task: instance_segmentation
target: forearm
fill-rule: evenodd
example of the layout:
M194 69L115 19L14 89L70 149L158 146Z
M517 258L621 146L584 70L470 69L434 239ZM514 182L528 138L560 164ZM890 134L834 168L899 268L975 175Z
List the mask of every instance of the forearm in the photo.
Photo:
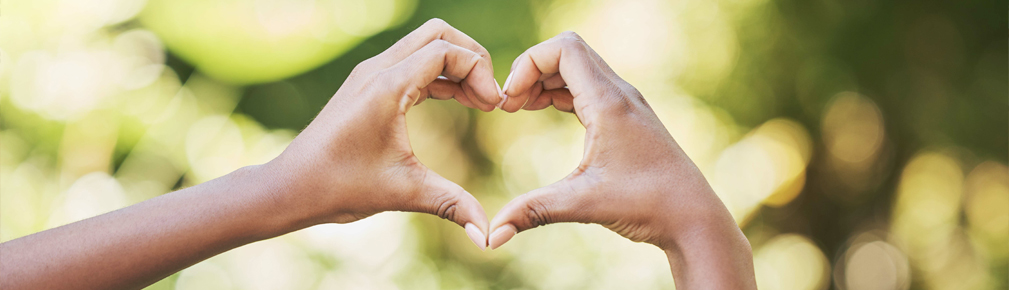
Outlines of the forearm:
M282 234L297 226L293 219L277 209L272 191L282 190L262 172L262 167L247 167L220 178L189 188L168 194L113 212L0 244L0 289L137 289L155 282L177 271L217 254L242 245Z

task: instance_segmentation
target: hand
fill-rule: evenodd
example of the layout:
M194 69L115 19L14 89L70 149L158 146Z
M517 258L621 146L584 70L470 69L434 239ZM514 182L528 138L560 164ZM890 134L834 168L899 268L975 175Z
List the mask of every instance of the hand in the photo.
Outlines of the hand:
M575 33L566 32L531 48L517 58L503 89L505 98L501 108L509 112L542 109L552 105L559 110L575 113L586 129L585 153L581 164L569 176L551 185L524 194L503 207L490 224L489 246L498 248L518 232L556 222L575 222L600 224L634 241L654 244L668 253L678 288L731 289L754 288L752 258L748 242L698 169L680 148L636 89L616 75L600 57Z
M266 165L269 171L285 184L285 189L274 196L298 215L294 228L329 222L346 223L358 220L383 211L410 211L434 214L465 227L467 233L482 250L486 246L487 218L479 202L459 186L422 165L413 153L407 135L405 114L413 106L428 98L455 99L464 105L490 112L500 100L501 92L493 76L491 60L487 51L471 38L439 19L432 19L380 54L359 64L314 121L296 138L283 154Z

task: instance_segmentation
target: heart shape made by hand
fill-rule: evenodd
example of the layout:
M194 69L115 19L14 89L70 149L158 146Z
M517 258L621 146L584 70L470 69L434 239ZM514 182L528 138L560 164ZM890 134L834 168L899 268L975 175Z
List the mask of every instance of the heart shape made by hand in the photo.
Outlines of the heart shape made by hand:
M571 174L557 182L521 195L505 205L487 225L478 219L483 211L464 214L469 218L458 218L456 205L479 206L468 192L463 198L442 198L449 201L427 211L462 224L470 238L480 247L498 248L519 232L546 224L561 222L598 223L634 241L651 243L664 249L675 248L675 233L713 224L730 229L727 234L734 235L738 231L733 220L696 167L679 147L637 90L621 78L574 32L566 32L530 48L516 59L502 88L496 88L497 82L490 78L489 55L479 44L440 20L432 20L417 30L433 29L439 35L427 44L447 42L446 46L471 50L468 61L456 56L444 56L445 61L474 62L464 66L442 63L440 76L404 94L407 100L400 102L418 104L427 98L456 100L468 107L489 111L496 107L508 112L544 109L551 106L561 111L574 113L586 129L585 151L581 163ZM494 98L487 94L496 90L501 101L492 106ZM413 36L414 32L403 40L430 39ZM404 113L411 106L402 106ZM455 187L445 192L459 191ZM388 51L401 50L395 46Z
M393 91L400 96L399 110L393 123L401 129L392 136L399 138L401 156L418 172L423 172L419 191L423 197L419 207L404 206L397 208L433 213L464 226L467 234L480 248L498 248L519 232L551 223L572 222L600 224L633 241L650 243L666 251L675 276L678 287L706 285L721 289L754 288L749 243L699 170L678 145L637 90L618 76L584 40L573 32L566 32L532 47L517 57L502 88L492 77L489 55L483 47L461 32L436 19L429 22L400 41L428 43L378 76L395 77L398 71L408 67L416 80L403 91ZM468 107L489 111L496 107L511 113L521 110L540 110L551 106L561 111L574 113L586 129L583 158L573 172L555 183L525 193L508 202L488 224L483 209L473 196L420 164L409 145L404 128L406 110L428 98L453 99ZM389 54L402 53L409 44L398 44L369 61L379 62ZM419 54L429 56L426 66L417 65L412 58ZM439 47L440 53L422 52L432 46Z
M464 227L467 234L479 248L498 248L519 232L551 223L572 222L600 224L634 241L651 243L666 251L675 272L689 264L711 267L697 273L744 273L752 273L752 261L738 258L749 253L749 243L701 173L668 132L638 90L619 77L581 37L569 31L533 46L516 58L502 88L497 85L488 51L467 35L436 18L421 26L381 53L358 64L322 111L281 155L266 165L284 181L283 201L293 205L298 227L330 222L347 223L384 211L410 211L434 214ZM412 151L406 128L406 112L428 98L443 100L456 99L460 104L487 112L499 108L507 112L553 108L575 114L586 130L583 158L573 172L555 183L527 192L508 202L489 222L481 204L461 187L424 166ZM681 248L705 249L686 253ZM724 281L746 281L727 277ZM724 272L725 266L737 271Z

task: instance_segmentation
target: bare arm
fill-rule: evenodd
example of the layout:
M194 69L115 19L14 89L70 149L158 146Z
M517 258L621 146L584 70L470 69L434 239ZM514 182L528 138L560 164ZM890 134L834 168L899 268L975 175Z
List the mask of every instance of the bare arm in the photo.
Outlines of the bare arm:
M264 168L259 166L245 168L206 183L159 197L110 213L10 241L0 245L3 283L3 289L69 289L73 288L108 289L139 288L153 283L173 273L211 256L248 243L277 236L300 226L292 213L282 211L271 196L286 190L264 175Z
M531 48L517 58L503 90L507 100L500 107L509 112L542 109L552 105L559 110L575 113L586 129L585 154L579 167L563 180L520 196L504 207L491 222L489 244L492 248L499 247L518 232L539 226L559 222L576 222L600 224L634 241L654 244L665 251L678 289L756 289L751 250L748 242L700 172L680 148L636 89L616 75L600 57L575 33L566 32Z
M146 201L117 211L0 244L0 289L138 289L202 260L236 247L321 223L348 223L383 211L410 211L434 214L465 227L467 233L481 249L486 245L487 219L480 204L466 191L423 166L414 155L406 135L405 114L414 105L428 98L455 99L464 105L490 111L500 99L500 91L493 79L490 59L485 49L467 36L440 20L432 20L405 37L386 51L358 65L320 114L279 157L264 165L247 167L212 181Z

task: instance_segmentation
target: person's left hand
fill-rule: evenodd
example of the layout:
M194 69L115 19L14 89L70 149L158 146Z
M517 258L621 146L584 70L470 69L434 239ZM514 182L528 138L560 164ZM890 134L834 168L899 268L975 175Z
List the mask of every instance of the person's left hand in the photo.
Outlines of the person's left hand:
M287 230L328 222L349 223L383 211L410 211L434 214L465 227L467 234L482 249L486 246L487 218L482 207L474 197L460 187L424 166L413 153L407 134L405 113L413 106L428 98L453 99L469 107L490 111L501 98L501 92L493 76L491 60L487 51L471 38L439 19L432 19L380 54L359 64L314 121L301 133L279 157L262 167L281 184L274 197L285 207L279 211L293 213L295 222Z

